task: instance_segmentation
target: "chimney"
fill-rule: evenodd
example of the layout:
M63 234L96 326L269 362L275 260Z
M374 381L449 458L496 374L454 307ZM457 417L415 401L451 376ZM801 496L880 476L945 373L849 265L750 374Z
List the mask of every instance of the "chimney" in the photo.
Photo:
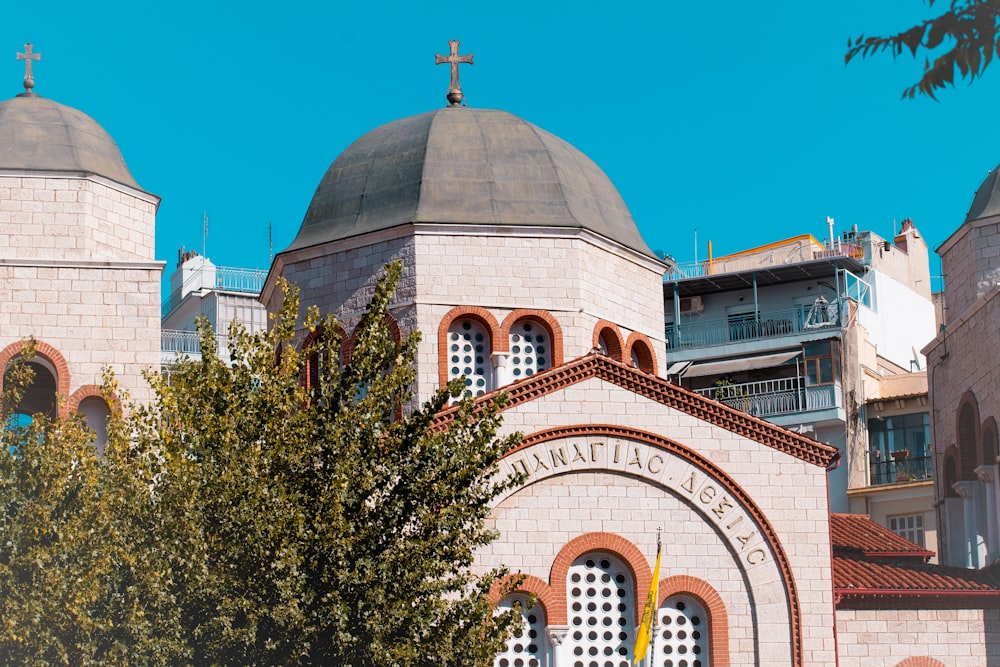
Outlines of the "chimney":
M916 230L911 218L907 218L902 221L900 232L895 236L894 240L895 246L906 253L908 246L908 237L912 234L916 235Z

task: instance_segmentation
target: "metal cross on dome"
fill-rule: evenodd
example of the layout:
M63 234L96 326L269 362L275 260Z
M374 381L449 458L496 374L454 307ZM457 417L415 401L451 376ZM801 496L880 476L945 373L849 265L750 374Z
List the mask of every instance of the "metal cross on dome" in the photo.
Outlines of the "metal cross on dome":
M464 98L464 94L459 83L459 75L458 64L474 64L473 59L475 54L459 55L458 53L460 40L449 40L450 54L446 56L435 54L435 65L449 63L451 70L451 81L449 90L446 97L452 106L459 106Z
M32 44L29 42L25 44L25 53L16 53L16 60L25 60L25 66L26 66L23 86L24 85L26 93L30 94L34 86L34 82L32 70L32 61L40 61L42 53L32 53Z

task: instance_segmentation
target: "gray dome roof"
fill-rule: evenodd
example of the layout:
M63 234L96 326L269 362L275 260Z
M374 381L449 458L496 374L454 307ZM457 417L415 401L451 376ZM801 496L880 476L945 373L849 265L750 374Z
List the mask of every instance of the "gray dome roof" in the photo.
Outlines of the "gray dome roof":
M360 137L333 162L319 185L298 234L288 251L381 230L413 222L584 228L651 257L655 257L642 238L629 211L611 181L596 164L570 144L511 114L496 110L448 107L388 123Z
M964 221L968 222L1000 214L1000 164L988 173L976 192L969 210Z
M0 103L0 170L58 171L83 172L98 175L134 188L140 188L129 171L114 140L97 122L82 112L35 95L22 95Z

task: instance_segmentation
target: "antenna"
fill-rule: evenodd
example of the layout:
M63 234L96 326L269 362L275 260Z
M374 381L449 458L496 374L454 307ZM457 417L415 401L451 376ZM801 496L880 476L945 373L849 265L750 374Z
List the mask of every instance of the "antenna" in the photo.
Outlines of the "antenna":
M209 226L208 222L207 211L203 211L203 250L202 255L207 258L207 241Z
M269 253L269 266L273 261L273 221L269 220L268 227Z

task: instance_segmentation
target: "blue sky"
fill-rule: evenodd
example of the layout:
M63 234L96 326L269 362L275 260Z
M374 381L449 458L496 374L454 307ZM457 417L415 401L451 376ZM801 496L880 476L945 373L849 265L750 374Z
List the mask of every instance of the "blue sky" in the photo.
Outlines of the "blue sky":
M1000 63L972 87L963 82L934 100L901 101L899 93L919 76L923 61L885 56L844 66L847 38L904 28L932 14L922 0L843 0L834 3L660 2L415 2L98 2L52 0L46 3L7 3L0 34L10 58L0 69L0 97L20 93L24 65L13 57L29 39L44 58L35 65L36 93L87 112L113 135L140 186L163 198L158 215L157 254L172 271L180 245L202 250L202 213L209 213L208 255L220 266L269 266L268 225L272 222L275 253L291 243L322 174L337 155L361 134L386 122L443 106L448 68L433 66L433 54L447 52L447 40L457 38L477 60L461 74L468 105L508 110L561 137L594 158L617 185L649 245L683 260L694 259L696 229L701 258L710 239L716 255L806 232L824 236L826 215L836 218L838 231L855 225L888 236L909 216L934 248L961 223L978 183L1000 159L1000 142L989 124L1000 104Z

